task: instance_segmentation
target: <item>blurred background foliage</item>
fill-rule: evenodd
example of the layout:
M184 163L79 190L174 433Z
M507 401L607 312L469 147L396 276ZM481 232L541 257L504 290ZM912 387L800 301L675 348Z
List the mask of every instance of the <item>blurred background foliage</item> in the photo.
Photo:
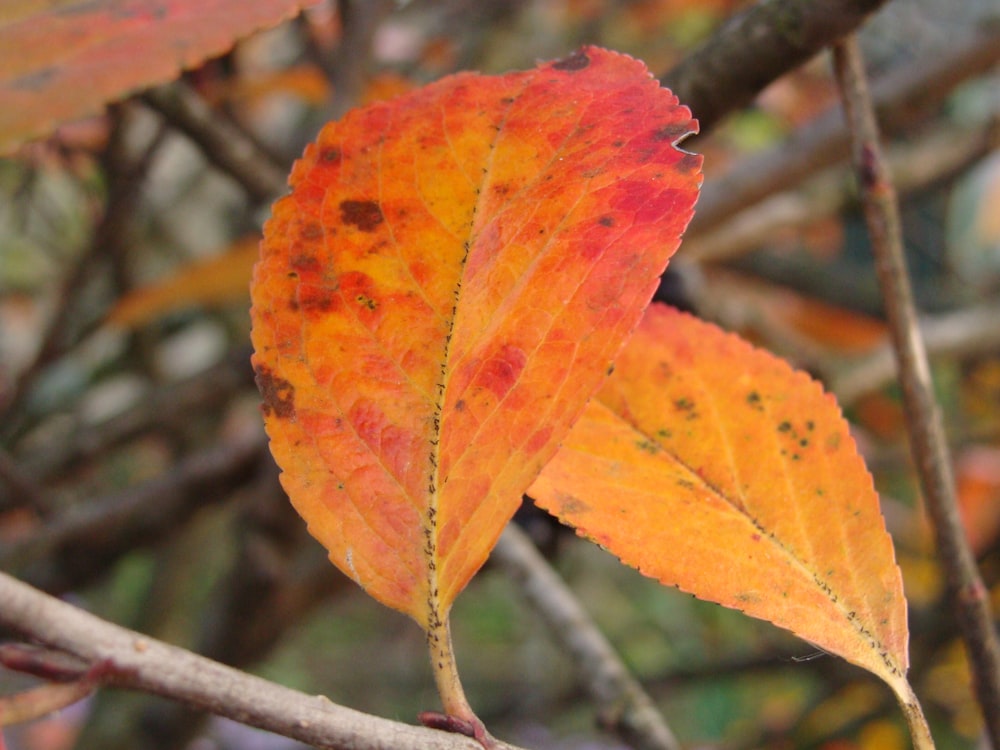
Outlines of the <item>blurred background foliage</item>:
M106 115L63 126L54 137L25 147L0 165L0 567L113 620L354 708L406 721L437 704L420 629L366 597L331 567L282 497L264 444L248 360L248 279L267 205L219 170L147 100L112 105ZM820 162L740 211L721 210L694 224L659 293L779 353L820 378L840 398L878 485L910 599L912 676L941 749L977 747L979 725L962 653L946 606L908 454L867 243L848 172ZM626 51L662 75L744 5L734 0L390 1L325 3L300 18L239 43L231 52L185 75L185 82L285 170L322 123L357 104L393 95L459 69L499 72L564 55L585 41ZM686 748L906 748L906 733L890 694L871 677L761 622L662 588L525 508L522 520L653 695ZM894 113L889 146L901 191L908 250L952 447L967 531L1000 610L1000 78L958 72L925 106ZM488 566L460 598L453 618L459 658L471 701L496 736L536 748L610 747L557 642L523 606L514 585ZM55 717L5 731L10 748L285 748L293 743L218 720L204 720L149 696L106 692ZM838 104L827 58L823 55L768 87L757 100L690 145L705 154L706 191L739 191L728 178L742 169L776 170L802 150L802 136ZM895 0L872 18L861 36L877 91L935 64L971 34L1000 25L996 0ZM0 671L0 693L29 683Z

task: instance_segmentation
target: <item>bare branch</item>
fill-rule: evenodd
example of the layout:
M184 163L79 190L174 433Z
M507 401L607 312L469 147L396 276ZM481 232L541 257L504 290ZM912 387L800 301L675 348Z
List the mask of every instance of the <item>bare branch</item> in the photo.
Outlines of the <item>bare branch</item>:
M773 242L776 232L790 228L803 227L821 218L833 215L855 200L855 193L849 189L841 169L835 167L790 190L773 195L734 215L711 230L685 239L681 256L688 260L719 261L732 258ZM936 129L914 143L901 144L889 150L888 157L897 188L901 194L916 191L958 172L984 156L999 145L997 129L989 124L965 129L947 126Z
M834 109L794 133L784 143L745 159L721 178L706 183L700 195L697 210L686 235L691 237L717 227L728 217L774 193L791 187L807 176L844 159L849 153L849 136L839 109ZM1000 25L984 26L974 36L957 40L949 50L921 65L903 67L878 79L873 92L877 114L888 133L915 122L919 114L939 104L958 83L988 71L1000 60ZM698 110L691 106L697 117Z
M880 145L878 129L867 86L861 53L853 36L835 48L834 64L852 137L852 154L875 258L876 269L898 363L911 450L916 463L926 506L933 526L949 594L969 656L975 692L985 720L986 732L995 748L1000 748L1000 648L990 607L990 599L966 539L958 512L951 458L934 392L926 352L920 333L903 248L898 201Z
M624 665L613 648L564 582L552 569L523 532L511 523L504 531L491 556L517 584L524 596L555 634L557 642L571 654L581 681L597 707L602 724L619 734L627 742L638 750L679 750L679 743L648 695Z
M970 355L995 351L1000 347L1000 306L993 305L974 308L927 318L921 321L920 329L928 354L933 357L966 357ZM831 375L827 380L830 389L842 404L851 404L861 396L885 385L897 377L898 369L892 346L887 343L859 361Z
M870 14L884 4L884 0L764 0L731 18L709 39L660 80L692 110L704 131L710 130L727 114L744 107L768 84L804 63L823 49L860 26Z
M51 591L65 591L87 580L127 551L159 538L205 505L207 499L227 497L217 489L247 480L266 454L263 436L254 437L229 443L187 458L167 474L54 519L36 534L6 548L0 555L0 566L8 570L22 571L21 576Z
M254 141L233 123L222 117L194 90L181 81L169 85L150 89L142 95L142 100L158 112L171 124L192 139L200 148L203 155L223 171L236 179L256 202L270 201L285 192L287 171L283 165L276 164Z
M479 744L465 737L383 719L339 706L320 696L311 696L267 681L108 622L36 590L4 573L0 573L0 623L43 643L83 658L92 665L100 665L101 684L145 691L322 748L350 750L482 750ZM498 742L498 747L516 750L513 746Z

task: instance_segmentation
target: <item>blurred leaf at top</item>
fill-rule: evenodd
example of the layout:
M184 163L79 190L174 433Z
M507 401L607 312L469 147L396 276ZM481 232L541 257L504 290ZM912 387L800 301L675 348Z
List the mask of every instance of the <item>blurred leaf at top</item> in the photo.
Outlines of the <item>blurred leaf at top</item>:
M0 4L0 98L5 102L0 112L0 154L9 152L28 139L37 138L61 123L97 113L103 104L149 86L164 83L210 58L228 51L236 40L260 29L273 26L301 11L315 0L81 0L11 0Z

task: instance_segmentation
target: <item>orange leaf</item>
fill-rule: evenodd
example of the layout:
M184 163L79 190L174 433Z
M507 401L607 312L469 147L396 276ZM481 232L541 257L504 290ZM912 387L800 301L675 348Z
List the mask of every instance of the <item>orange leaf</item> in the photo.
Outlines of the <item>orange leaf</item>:
M645 574L698 596L767 620L882 677L902 696L912 696L905 680L908 634L901 578L872 483L835 401L807 376L781 360L709 324L658 304L651 308L616 362L616 371L528 492L544 507Z
M255 235L238 240L217 256L191 263L173 274L156 282L136 289L118 301L109 313L106 322L110 325L129 329L138 328L166 314L195 305L206 305L225 303L245 298L253 264L258 256L258 240Z
M442 627L454 598L483 563L526 489L584 407L646 305L692 211L700 179L701 158L677 150L672 144L697 128L688 111L633 58L596 48L585 48L567 59L498 77L464 73L353 113L327 126L291 172L292 194L275 204L252 285L254 359L271 446L289 497L335 564L384 604L405 612L431 633Z
M132 92L176 78L180 73L228 50L241 37L289 18L314 0L80 0L6 0L0 4L0 98L5 104L0 110L0 154L11 150L26 140L41 135L59 123L97 113L106 102L119 99Z

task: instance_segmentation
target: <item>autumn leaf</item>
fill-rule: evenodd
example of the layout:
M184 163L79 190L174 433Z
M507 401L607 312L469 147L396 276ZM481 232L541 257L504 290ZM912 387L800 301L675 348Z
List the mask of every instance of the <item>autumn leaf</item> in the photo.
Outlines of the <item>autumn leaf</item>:
M135 91L176 78L183 69L189 69L230 49L236 40L255 31L276 25L312 4L314 0L56 0L8 0L0 5L0 98L5 104L0 110L0 154L11 151L26 140L37 137L61 123L97 113L106 102L119 99Z
M707 323L659 304L652 306L615 363L617 368L528 492L539 504L643 573L694 595L769 621L882 677L911 710L919 711L905 678L908 661L906 611L901 579L871 479L835 402L816 382L779 359Z
M503 76L457 74L388 102L371 105L327 126L291 172L292 195L275 204L252 285L254 365L265 404L265 421L286 493L337 566L383 604L405 612L427 630L445 708L452 714L463 713L440 676L451 660L446 621L452 602L483 562L530 484L601 382L627 334L634 328L690 216L700 181L700 159L673 146L696 127L687 109L655 81L640 61L591 46L563 60Z
M169 313L196 305L217 305L245 299L252 268L258 256L258 237L251 235L239 239L214 257L190 263L175 273L157 281L140 287L121 298L110 311L104 322L108 325L125 329L136 329Z

